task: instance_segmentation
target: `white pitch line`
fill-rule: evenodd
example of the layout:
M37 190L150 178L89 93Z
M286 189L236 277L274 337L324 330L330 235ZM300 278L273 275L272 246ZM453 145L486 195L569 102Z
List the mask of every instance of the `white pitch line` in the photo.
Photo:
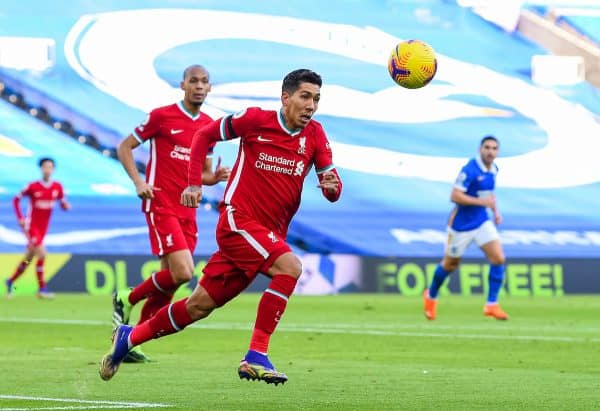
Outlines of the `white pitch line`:
M433 324L426 321L423 325L405 324L370 324L369 328L373 330L403 330L407 329L418 330L462 330L497 331L507 324L494 321L487 321L495 325L488 325L484 324L476 325L467 325ZM75 319L26 318L18 317L0 317L0 322L32 323L47 324L75 325L94 326L103 326L112 325L110 321ZM252 327L252 323L228 323L198 322L188 327L196 328L219 329L245 329L248 327ZM509 330L513 332L525 331L529 332L534 331L559 331L571 333L575 330L571 327L558 327L554 325L542 326L515 326L511 324ZM316 323L309 326L311 329L318 328L324 331L335 329L364 330L365 328L363 324L341 323ZM596 335L600 334L600 327L577 327L575 331L583 333L592 333ZM308 325L288 323L281 325L281 328L289 329L294 328L304 329Z
M0 317L0 322L32 323L37 324L50 324L73 325L79 325L104 326L112 324L107 321L94 320L68 319L60 319L38 318L30 318L8 317Z
M494 340L543 341L586 343L593 343L600 342L600 338L576 337L545 335L504 335L500 334L446 333L423 331L404 331L389 329L347 328L338 327L334 324L322 324L310 326L292 324L282 325L278 327L280 331L311 333L385 336L400 337L415 337L475 339ZM53 324L107 326L111 325L109 321L86 320L70 320L35 318L0 317L0 322L32 323L43 324ZM251 330L252 324L248 323L244 324L238 323L217 323L207 322L205 323L196 323L190 327L195 328L217 330ZM448 327L448 329L459 329L459 327ZM513 328L506 331L515 331ZM420 329L420 327L411 327Z
M474 339L509 340L536 341L578 342L600 342L600 338L571 337L555 336L515 335L485 334L442 333L430 332L415 332L405 331L361 329L346 329L336 328L326 329L318 327L312 327L288 325L286 326L282 325L277 328L282 331L329 334L343 334L360 335L414 337L451 338ZM213 324L198 325L193 328L201 328L217 330L249 330L251 327L224 323L211 323Z
M101 405L79 406L50 407L45 407L11 408L0 408L1 410L6 411L19 411L42 410L76 410L99 409L139 409L143 407L135 406L130 406L123 404L117 405Z
M159 408L172 407L168 404L118 401L96 400L87 400L68 398L55 398L43 397L25 396L4 394L0 394L0 399L4 399L36 401L58 402L80 404L91 404L89 405L79 405L59 407L29 407L25 408L21 407L17 408L0 408L4 410L60 410L75 409L79 410L84 409L121 409L125 408L129 409L136 408Z

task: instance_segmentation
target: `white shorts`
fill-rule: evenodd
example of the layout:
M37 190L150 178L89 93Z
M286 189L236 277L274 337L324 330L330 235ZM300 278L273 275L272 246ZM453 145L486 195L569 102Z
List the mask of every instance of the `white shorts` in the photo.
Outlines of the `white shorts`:
M490 220L486 220L482 225L475 229L467 231L457 231L449 227L447 228L448 238L445 250L445 254L451 257L458 258L462 257L462 256L470 244L474 242L480 247L492 241L500 239L500 237L495 225Z

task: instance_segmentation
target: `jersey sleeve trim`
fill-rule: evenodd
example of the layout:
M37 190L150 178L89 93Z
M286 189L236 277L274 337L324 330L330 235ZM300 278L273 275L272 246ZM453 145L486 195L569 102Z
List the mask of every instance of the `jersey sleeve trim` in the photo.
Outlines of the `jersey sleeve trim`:
M139 136L135 130L132 132L132 136L141 144L145 143L144 142L140 136Z
M466 192L467 190L467 188L459 184L455 184L454 187L455 188L463 192Z
M229 138L232 139L237 136L236 135L232 123L232 116L230 115L225 119L227 128L227 131L229 135Z
M220 136L222 141L233 139L237 136L232 124L232 115L229 115L222 118L221 121L219 129L220 129Z
M220 125L220 136L221 140L225 141L227 138L226 139L225 126L225 121L227 117L223 117L221 120Z
M333 170L335 167L336 166L332 164L330 165L320 169L316 169L316 173L319 174L321 174L325 172Z

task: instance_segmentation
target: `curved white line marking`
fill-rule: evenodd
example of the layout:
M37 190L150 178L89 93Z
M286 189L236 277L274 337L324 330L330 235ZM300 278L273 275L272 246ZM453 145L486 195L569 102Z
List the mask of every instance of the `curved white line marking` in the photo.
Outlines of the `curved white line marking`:
M174 47L193 42L216 39L246 39L274 42L327 52L349 58L384 66L389 51L400 39L372 27L364 27L258 14L190 9L150 9L112 12L82 17L71 30L65 43L65 53L74 70L102 90L128 104L144 111L180 99L180 89L172 87L157 75L153 63L157 56ZM483 67L438 55L439 66L437 79L451 83L453 92L486 96L502 105L510 107L533 120L547 133L547 143L543 148L520 155L498 159L501 170L498 186L526 188L553 188L577 186L600 181L600 165L595 156L600 150L600 126L589 111L564 99L552 92ZM341 167L367 173L399 177L418 177L434 181L451 182L465 159L411 154L350 144L337 143L336 163ZM406 101L416 104L428 95L438 93L433 84L415 93L393 87L373 94L371 119L381 115L381 107L389 107L390 96L408 96ZM340 116L354 115L343 102L347 97L347 89L331 89L333 95L323 99L323 109ZM207 105L208 114L219 117L224 110ZM402 106L396 103L398 122L402 122ZM436 121L438 109L432 112L432 121ZM274 95L264 103L273 104ZM332 107L327 107L326 99L331 99ZM361 105L361 109L370 110L369 106ZM262 104L254 99L254 105Z

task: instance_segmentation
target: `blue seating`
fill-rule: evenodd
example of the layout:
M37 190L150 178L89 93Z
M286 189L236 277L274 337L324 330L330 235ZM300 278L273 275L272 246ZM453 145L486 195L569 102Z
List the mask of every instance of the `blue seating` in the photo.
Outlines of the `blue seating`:
M215 117L252 105L278 109L281 76L293 68L307 66L319 72L325 80L317 119L326 129L344 185L343 199L332 205L320 195L314 174L308 177L300 209L290 228L290 242L309 251L388 256L434 256L442 254L451 187L461 165L476 153L481 136L494 133L501 141L497 198L505 221L502 227L508 256L587 256L596 252L600 222L595 206L600 199L600 174L588 159L596 150L597 129L591 113L600 113L597 91L589 85L540 89L530 82L530 57L546 52L517 34L507 33L449 1L356 2L348 9L344 2L294 1L283 3L274 0L244 4L224 2L217 10L185 9L187 3L169 2L160 15L132 0L106 1L102 12L85 19L87 2L73 2L63 18L49 20L44 35L53 35L57 43L56 66L44 74L4 70L0 75L34 104L47 106L74 125L95 135L101 144L111 145L130 132L157 102L169 103L181 95L178 87L183 67L200 62L210 70L213 88L203 109ZM69 214L57 212L53 233L102 229L145 227L129 180L118 162L66 138L63 149L53 142L64 137L28 116L1 108L0 114L24 130L17 132L0 127L0 132L32 150L35 155L50 153L58 157L57 178L63 180L80 207ZM200 29L186 42L178 37L138 67L129 54L121 54L112 38L123 29L118 22L127 22L127 33L138 33L146 40L136 46L151 54L153 29L148 20L158 16L167 21L203 16L218 29L221 20L239 18L240 34L211 37ZM385 65L387 50L397 39L419 38L433 45L438 54L439 71L433 82L422 90L402 90L390 80ZM58 249L82 253L148 253L147 235L128 233L111 239L58 245ZM0 208L9 211L9 195L38 172L30 158L9 158L20 172L16 178L1 177ZM0 35L39 34L32 19L10 2L0 20ZM216 212L199 210L200 237L198 254L208 254L216 248L213 237ZM225 164L232 165L239 147L234 143L218 143L216 151ZM270 30L286 27L278 36L266 37L252 30L260 20ZM296 42L290 32L311 23L312 29ZM11 214L3 211L0 225L16 230ZM92 57L86 47L97 46L103 32L107 37L105 48L97 48ZM0 237L0 252L21 249ZM31 0L40 6L31 8L41 14L50 10L42 0ZM111 9L127 10L132 19L111 13ZM177 23L167 32L186 36ZM144 162L149 151L144 146L136 154ZM209 201L217 201L223 188L209 195ZM50 132L46 146L36 137ZM576 121L577 133L564 125ZM107 183L91 190L90 182ZM292 17L282 27L280 16ZM126 61L111 61L112 54ZM106 196L101 191L118 191Z

